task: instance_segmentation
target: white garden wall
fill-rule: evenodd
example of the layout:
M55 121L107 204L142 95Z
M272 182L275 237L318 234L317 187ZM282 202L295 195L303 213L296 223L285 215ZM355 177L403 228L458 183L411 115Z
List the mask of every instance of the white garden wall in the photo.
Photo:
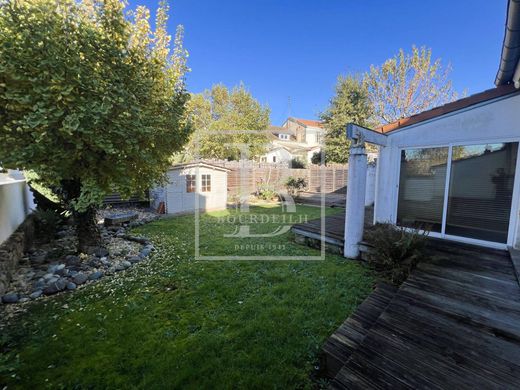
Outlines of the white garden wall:
M4 242L18 227L25 219L30 212L35 208L32 196L24 179L22 174L12 170L9 174L4 174L0 173L0 244Z

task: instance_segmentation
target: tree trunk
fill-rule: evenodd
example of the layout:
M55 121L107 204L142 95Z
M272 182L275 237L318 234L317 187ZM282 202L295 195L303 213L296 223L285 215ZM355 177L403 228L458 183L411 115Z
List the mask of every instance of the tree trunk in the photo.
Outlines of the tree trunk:
M76 226L76 232L78 240L78 251L84 253L90 253L92 249L101 245L101 236L96 221L96 209L94 206L90 206L83 212L79 212L75 210L71 210L73 214L74 222ZM61 197L66 204L70 205L73 200L78 199L81 194L81 184L79 180L63 180L61 183Z
M76 230L78 239L78 251L84 253L89 253L92 249L101 245L101 236L96 221L96 211L95 207L91 206L84 212L74 212L74 218L76 226Z

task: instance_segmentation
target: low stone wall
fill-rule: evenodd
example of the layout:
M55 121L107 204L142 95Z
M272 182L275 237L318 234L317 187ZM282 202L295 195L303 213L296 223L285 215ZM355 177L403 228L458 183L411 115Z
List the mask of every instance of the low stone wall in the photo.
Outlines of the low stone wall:
M25 251L31 246L34 235L34 221L32 215L30 215L5 242L0 245L0 296L5 293L14 272L15 273L19 263L23 256Z

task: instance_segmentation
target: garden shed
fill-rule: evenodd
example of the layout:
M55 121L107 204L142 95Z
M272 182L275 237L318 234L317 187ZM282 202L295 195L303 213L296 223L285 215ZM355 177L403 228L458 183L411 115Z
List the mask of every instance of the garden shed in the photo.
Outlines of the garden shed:
M195 163L182 164L173 166L167 171L168 183L164 188L155 189L152 193L153 201L153 206L157 208L161 200L164 202L165 212L169 214L175 214L193 212L198 208L201 211L217 210L226 208L227 200L227 177L229 169L204 162L193 162Z

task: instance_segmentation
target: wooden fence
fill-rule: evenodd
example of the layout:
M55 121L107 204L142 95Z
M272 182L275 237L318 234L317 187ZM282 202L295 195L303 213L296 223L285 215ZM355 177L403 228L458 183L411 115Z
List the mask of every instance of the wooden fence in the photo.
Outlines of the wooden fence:
M259 163L249 161L245 162L231 161L212 161L213 164L222 166L232 170L228 173L228 193L231 195L240 193L241 185L250 193L256 192L263 187L267 187L276 190L281 190L285 189L285 182L289 177L302 178L306 180L307 186L306 191L311 192L323 192L328 193L338 191L344 189L347 183L347 179L348 165L335 165L323 167L311 165L312 166L302 169L294 169L282 164Z

